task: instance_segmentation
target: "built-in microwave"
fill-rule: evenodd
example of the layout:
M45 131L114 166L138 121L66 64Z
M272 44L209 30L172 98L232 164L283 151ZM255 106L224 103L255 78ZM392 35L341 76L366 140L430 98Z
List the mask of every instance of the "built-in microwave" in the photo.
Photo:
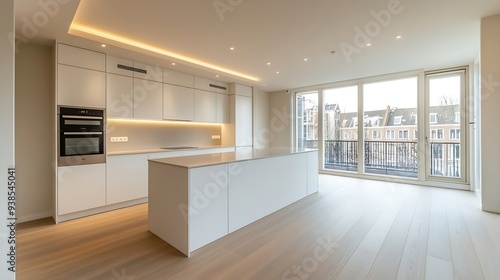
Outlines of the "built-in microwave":
M58 166L65 166L103 163L106 161L105 146L105 109L58 106Z

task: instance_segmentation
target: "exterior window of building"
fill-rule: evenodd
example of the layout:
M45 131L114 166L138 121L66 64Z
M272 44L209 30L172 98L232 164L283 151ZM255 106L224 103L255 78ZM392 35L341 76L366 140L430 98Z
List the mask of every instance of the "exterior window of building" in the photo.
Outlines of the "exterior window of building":
M455 120L454 118L455 123L460 123L460 112L455 112Z
M395 131L393 130L387 130L386 133L386 139L395 139Z
M431 132L431 140L438 140L443 139L443 129L432 129Z
M394 119L394 125L401 125L402 121L402 116L395 116Z
M418 138L418 131L419 130L415 129L413 135L413 137L416 141Z
M372 139L380 139L382 138L382 134L380 130L376 130L372 132Z
M460 129L452 129L454 128L450 129L449 138L451 140L460 140Z
M353 123L353 127L357 127L358 123L358 118L357 117L353 117L352 121Z
M438 114L436 113L431 113L429 119L429 123L432 124L437 124L438 122Z
M348 120L346 119L344 119L342 123L342 127L346 127Z
M398 139L409 139L409 131L407 130L399 130L398 133Z

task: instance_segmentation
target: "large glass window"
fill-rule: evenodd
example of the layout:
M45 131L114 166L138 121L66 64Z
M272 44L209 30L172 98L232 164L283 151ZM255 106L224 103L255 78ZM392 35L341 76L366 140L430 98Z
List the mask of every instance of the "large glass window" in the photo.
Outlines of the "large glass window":
M363 87L363 106L365 119L369 120L374 118L381 119L377 126L385 129L385 139L364 139L364 172L366 173L408 177L417 177L418 173L418 160L417 139L410 139L409 131L417 128L417 117L418 110L417 105L418 83L417 77L410 77L401 79L365 84ZM363 129L368 130L372 129L373 123L365 120Z
M296 115L297 123L296 121L297 139L297 148L318 148L318 131L319 127L318 120L318 92L306 92L304 93L300 93L296 95Z
M346 171L358 171L358 102L357 98L358 90L358 86L351 86L349 87L344 87L324 90L324 120L323 124L324 146L324 168L328 169Z

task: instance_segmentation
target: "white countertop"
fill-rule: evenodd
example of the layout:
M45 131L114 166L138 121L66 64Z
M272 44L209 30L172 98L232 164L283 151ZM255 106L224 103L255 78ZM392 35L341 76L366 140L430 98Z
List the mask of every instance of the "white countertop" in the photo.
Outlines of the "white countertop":
M294 154L312 152L316 152L316 149L302 149L286 147L274 147L276 148L253 149L249 149L232 152L209 154L205 155L185 156L168 158L152 159L148 160L152 162L188 168L193 168L207 166L244 161L280 156L284 156Z
M232 146L222 146L219 145L215 146L203 146L194 148L176 149L169 149L163 148L149 149L127 150L119 151L107 152L108 157L109 156L119 155L140 154L149 153L170 152L182 151L197 150L210 149L225 148L234 147Z

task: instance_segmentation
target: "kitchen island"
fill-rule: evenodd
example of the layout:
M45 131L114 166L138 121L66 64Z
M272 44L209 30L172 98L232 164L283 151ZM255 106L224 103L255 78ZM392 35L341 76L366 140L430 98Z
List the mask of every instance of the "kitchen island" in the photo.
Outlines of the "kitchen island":
M265 149L251 149L233 152L158 159L150 159L148 169L149 182L148 226L150 231L189 257L191 252L311 194L318 191L318 150L287 148L267 148Z

